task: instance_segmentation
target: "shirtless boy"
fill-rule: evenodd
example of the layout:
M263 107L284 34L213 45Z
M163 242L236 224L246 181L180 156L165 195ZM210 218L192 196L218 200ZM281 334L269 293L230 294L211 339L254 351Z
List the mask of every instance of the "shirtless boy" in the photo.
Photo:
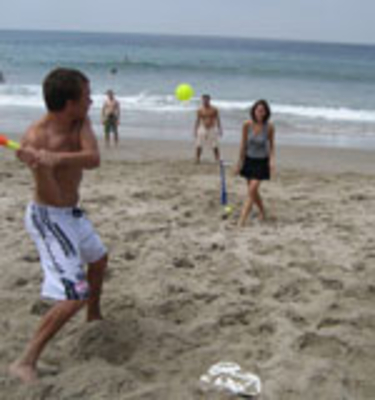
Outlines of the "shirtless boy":
M34 190L33 201L28 205L25 218L26 227L38 250L44 277L41 292L42 297L53 300L53 306L42 318L39 326L19 359L10 366L10 374L27 383L37 380L37 362L45 346L54 336L83 306L87 304L87 321L101 319L100 300L102 284L107 262L107 252L100 239L82 210L78 207L79 199L79 188L84 169L98 168L100 161L98 146L88 116L88 112L91 102L89 81L82 73L76 70L59 68L51 72L42 84L47 113L28 129L21 143L21 148L17 153L18 158L30 168L34 181ZM84 270L84 264L88 264L87 275Z
M219 113L217 108L211 105L211 99L209 95L206 94L202 96L202 105L197 112L197 116L194 130L194 134L196 141L196 163L199 164L201 158L203 145L207 142L211 145L216 162L220 160L219 145L219 139L222 135L222 128Z
M116 99L113 91L108 89L107 94L107 98L104 103L102 109L102 123L104 127L105 139L106 147L109 147L110 143L110 135L111 131L113 132L115 145L118 145L119 138L118 137L118 128L120 121L120 104Z

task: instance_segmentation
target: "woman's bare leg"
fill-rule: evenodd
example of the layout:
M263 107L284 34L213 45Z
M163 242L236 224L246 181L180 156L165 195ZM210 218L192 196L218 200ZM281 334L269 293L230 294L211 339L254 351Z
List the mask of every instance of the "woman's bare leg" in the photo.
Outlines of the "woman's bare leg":
M258 188L255 194L255 202L259 210L260 216L259 214L259 219L262 221L266 220L265 219L265 211L263 203L261 196L259 192L259 185Z
M253 203L256 202L256 194L258 190L259 184L260 186L260 181L256 180L250 180L248 184L248 196L246 200L242 209L240 218L238 224L238 226L242 227L245 226L247 220L250 213L252 209Z

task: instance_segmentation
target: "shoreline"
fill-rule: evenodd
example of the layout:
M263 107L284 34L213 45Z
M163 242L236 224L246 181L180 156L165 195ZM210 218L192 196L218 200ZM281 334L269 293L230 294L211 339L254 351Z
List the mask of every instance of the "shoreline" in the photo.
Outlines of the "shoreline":
M339 149L350 151L354 150L375 152L375 132L368 126L362 129L353 127L353 131L348 130L340 132L330 131L329 121L324 128L318 126L304 131L283 126L275 118L276 130L276 145L282 147L316 148ZM192 131L194 123L193 114L184 115L179 118L168 116L164 120L155 115L148 117L143 121L133 113L124 117L124 124L120 126L119 134L121 139L125 141L130 140L167 141L188 143L193 144ZM11 114L0 119L1 132L15 138L19 138L27 127L43 113L42 108L39 113L32 114L28 112ZM242 119L237 121L230 121L224 128L224 136L220 142L225 146L237 145L240 140ZM99 113L96 109L92 114L92 124L98 140L103 140L103 130L98 118ZM15 124L14 120L23 122Z
M372 162L375 152L375 139L367 137L352 138L345 136L316 136L305 134L291 134L287 135L279 134L276 138L276 149L282 166L292 168L301 166L305 168L323 171L332 168L332 172L340 172L340 166L345 167L344 172L358 172L371 173L375 172L375 168L372 168ZM162 148L165 147L174 152L182 153L176 157L192 158L194 151L194 141L187 136L172 138L172 130L166 130L160 127L155 128L153 132L161 132L163 136L156 138L150 134L150 128L140 127L135 128L126 126L120 133L120 151L125 150L124 157L128 155L134 159L134 155L126 153L127 144L132 148L137 148L137 142L144 150L145 154L150 155L150 146L154 147L157 153L161 156L163 152ZM225 161L228 157L232 162L236 159L239 146L239 137L237 141L233 134L224 136L219 146L223 149ZM99 143L104 144L104 136L98 125L94 124L94 130ZM19 131L5 132L1 133L6 133L9 138L20 139L23 133ZM211 152L208 146L204 149L205 159L211 159L206 155ZM319 165L313 166L313 160L319 159ZM138 153L143 149L137 149Z
M369 146L362 148L342 147L323 145L318 142L306 144L298 141L294 143L286 142L276 142L276 149L277 165L283 169L300 169L313 172L344 173L361 173L371 175L375 173L374 161L375 147ZM194 154L194 140L179 139L138 137L121 135L119 148L111 147L109 150L105 149L103 135L96 135L100 146L103 159L113 159L125 161L140 161L144 158L150 158L163 159L167 157L176 160L193 160ZM237 162L239 143L227 141L222 141L220 145L223 160L230 164ZM211 149L207 145L203 152L203 163L213 160ZM21 138L22 132L8 133L8 137L17 140Z
M354 149L330 148L316 146L278 145L276 149L277 165L282 169L295 169L319 173L333 173L337 174L346 173L375 174L375 170L373 161L374 155L372 150ZM152 159L161 160L166 159L191 161L193 164L194 150L194 144L191 142L176 140L159 140L142 138L136 139L128 138L120 140L119 148L104 149L103 139L99 138L103 160L139 161ZM222 159L226 161L230 164L236 162L238 157L239 145L228 143L221 143L221 149ZM202 162L204 164L213 162L213 158L211 149L205 148L203 153Z

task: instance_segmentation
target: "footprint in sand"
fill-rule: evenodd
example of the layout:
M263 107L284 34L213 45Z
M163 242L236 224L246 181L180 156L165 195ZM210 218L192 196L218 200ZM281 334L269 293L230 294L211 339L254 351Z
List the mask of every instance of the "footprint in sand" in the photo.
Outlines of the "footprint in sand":
M347 346L345 343L335 336L321 335L314 332L309 332L300 336L295 343L295 347L298 352L305 353L316 357L331 358L331 359L340 357L344 356L347 352Z
M179 258L174 258L172 263L175 268L182 269L193 269L195 268L195 264L187 258L185 257L177 257Z
M136 321L123 321L119 322L111 321L96 321L88 324L80 331L78 337L75 337L71 352L73 358L86 360L96 358L105 359L109 364L120 365L130 360L135 352L140 341L140 333Z

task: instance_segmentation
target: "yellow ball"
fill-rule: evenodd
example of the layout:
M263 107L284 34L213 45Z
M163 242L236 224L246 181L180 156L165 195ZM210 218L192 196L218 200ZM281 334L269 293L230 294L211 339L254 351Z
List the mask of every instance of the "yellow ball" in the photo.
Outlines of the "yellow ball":
M224 210L226 214L231 214L233 211L233 207L229 205L225 206Z
M181 101L187 101L191 99L194 95L194 91L192 87L188 84L184 83L179 85L178 85L175 91L176 98Z

